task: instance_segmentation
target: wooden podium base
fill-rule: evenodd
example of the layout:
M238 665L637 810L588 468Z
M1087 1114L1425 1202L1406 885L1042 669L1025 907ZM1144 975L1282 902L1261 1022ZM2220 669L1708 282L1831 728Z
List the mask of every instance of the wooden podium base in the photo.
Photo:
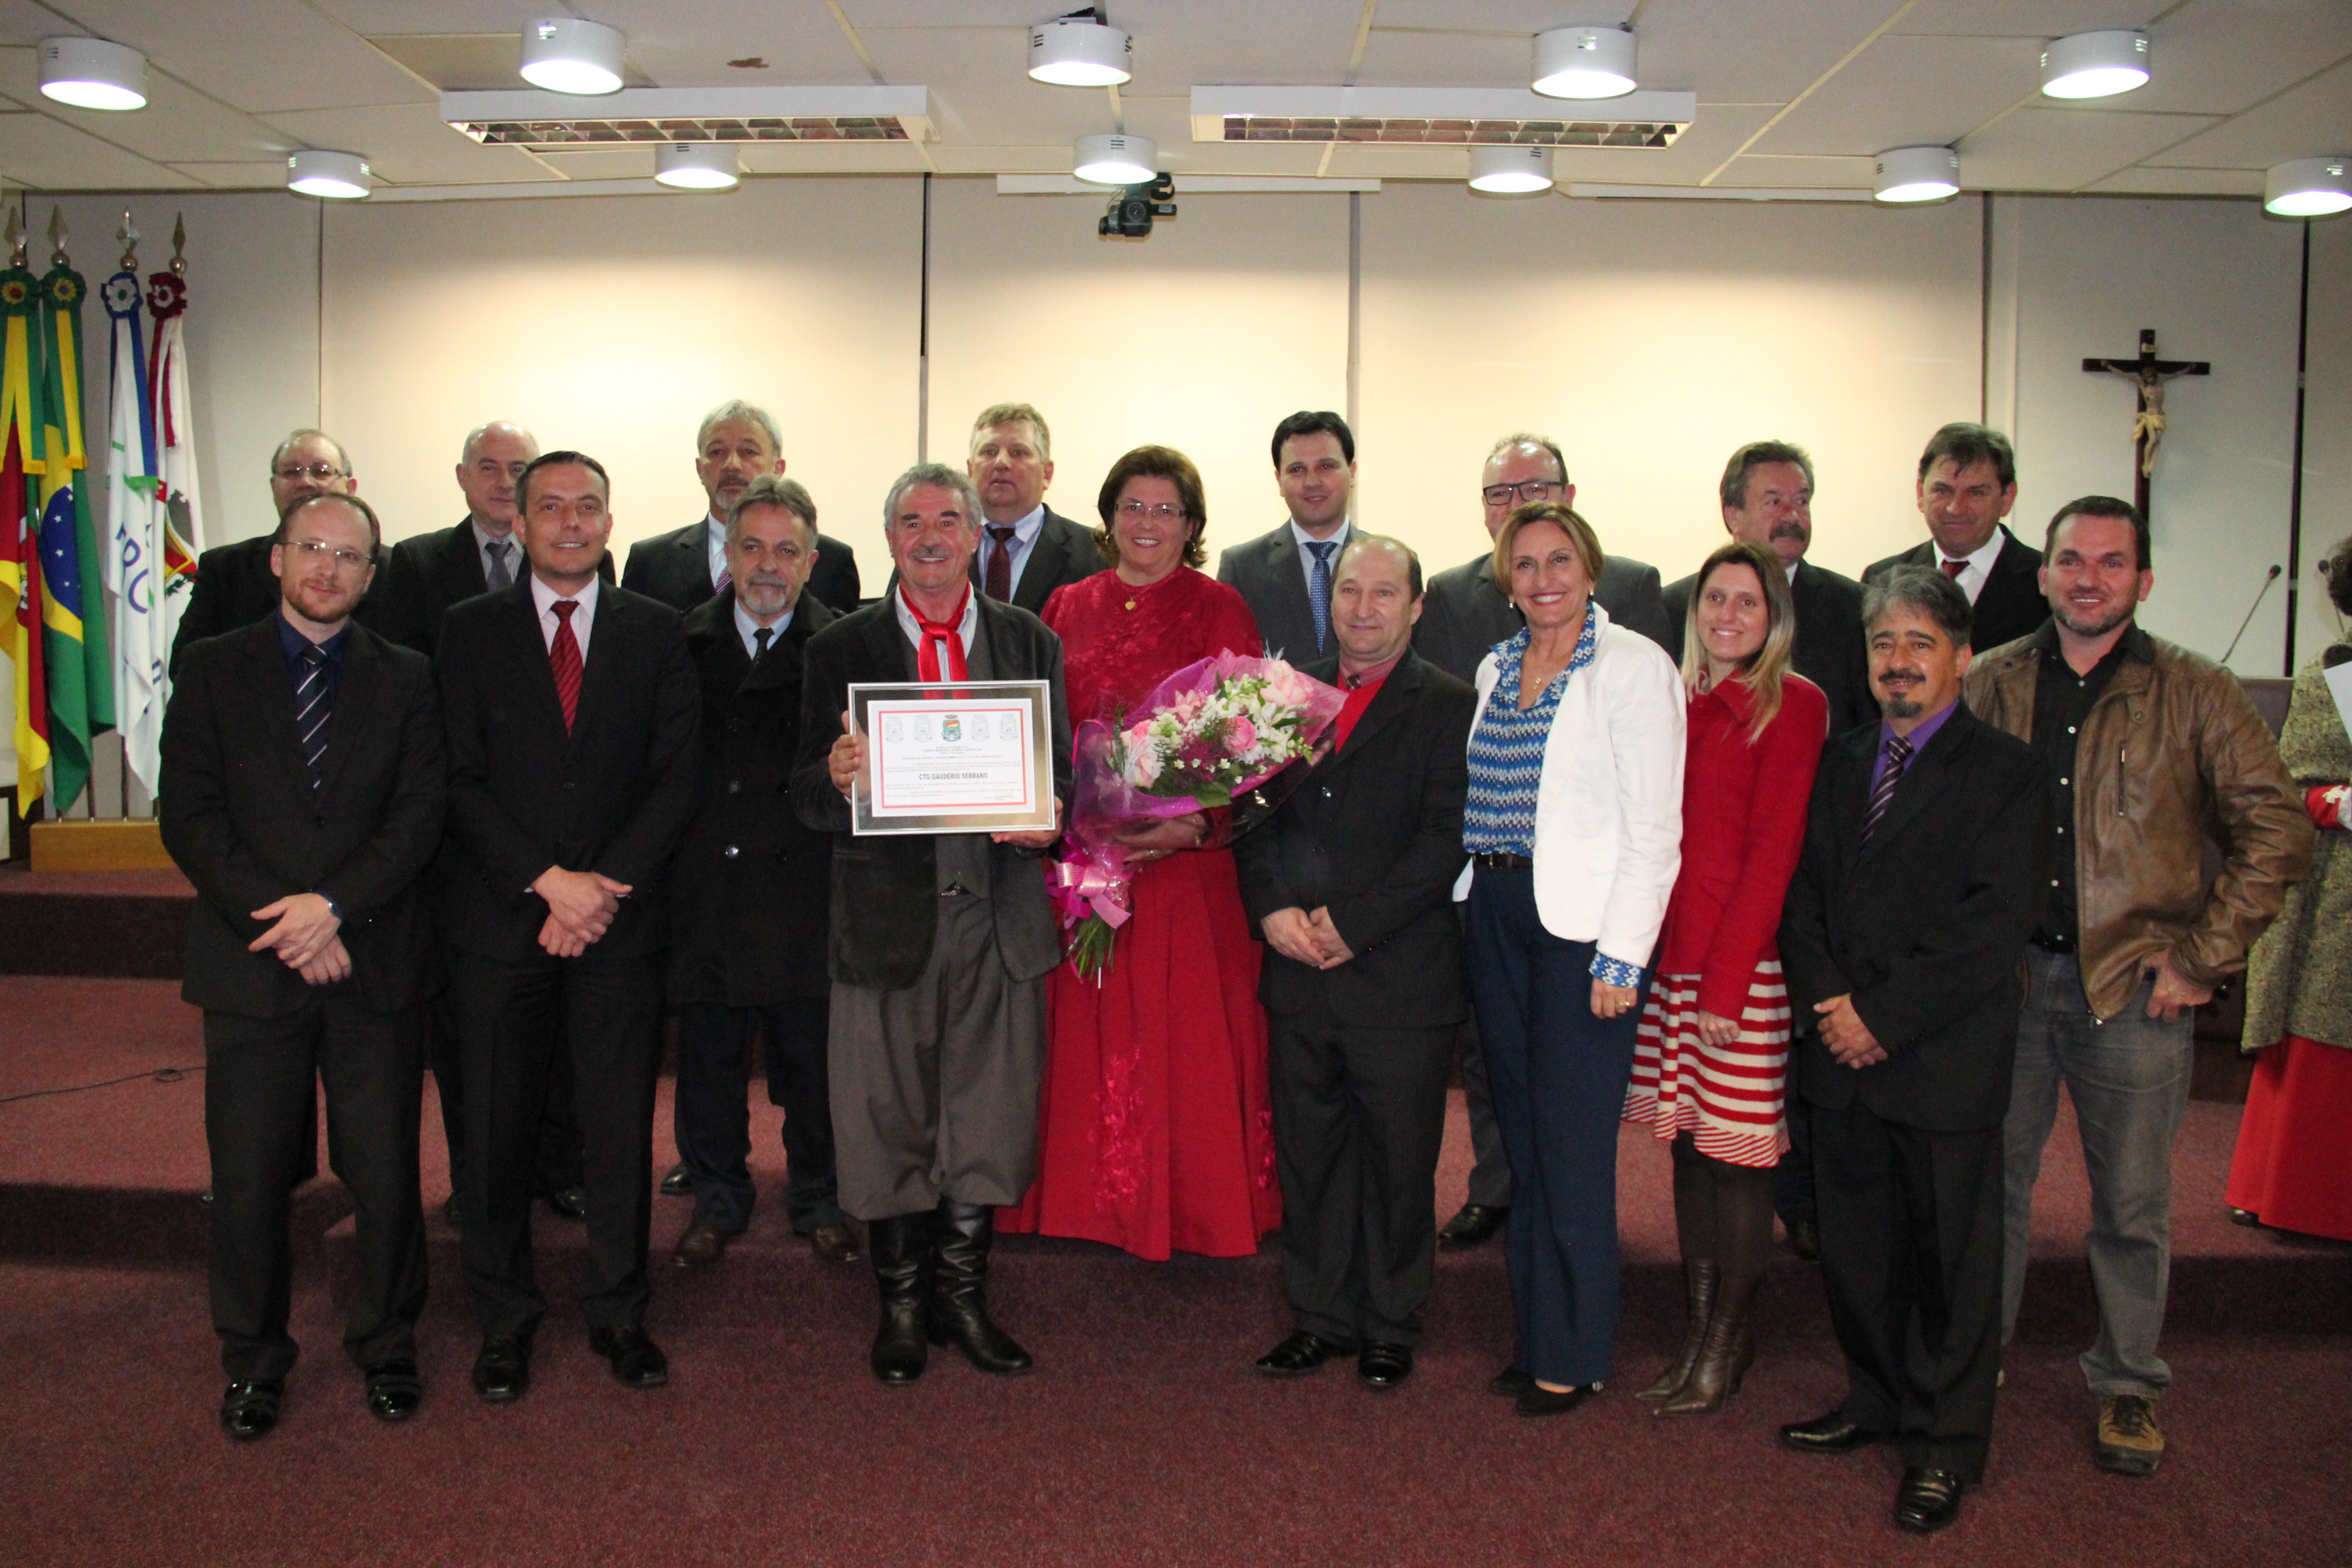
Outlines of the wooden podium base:
M174 864L161 844L159 826L152 819L45 821L31 826L31 869L37 873L53 872L172 869Z

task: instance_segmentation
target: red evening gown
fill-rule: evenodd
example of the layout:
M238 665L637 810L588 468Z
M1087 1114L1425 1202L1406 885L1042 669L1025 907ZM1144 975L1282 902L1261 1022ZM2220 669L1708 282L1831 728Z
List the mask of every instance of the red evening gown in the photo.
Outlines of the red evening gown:
M1000 1211L999 1228L1096 1240L1160 1261L1177 1249L1216 1257L1248 1256L1280 1222L1266 1070L1266 1031L1257 997L1260 955L1246 921L1229 850L1180 851L1140 866L1132 889L1132 918L1118 931L1112 966L1098 984L1080 980L1066 962L1048 981L1050 1038L1039 1112L1038 1175L1019 1208ZM1152 687L1184 666L1223 650L1258 656L1262 647L1252 616L1237 591L1184 567L1142 590L1108 571L1055 592L1042 617L1064 640L1067 700L1074 723L1133 707Z

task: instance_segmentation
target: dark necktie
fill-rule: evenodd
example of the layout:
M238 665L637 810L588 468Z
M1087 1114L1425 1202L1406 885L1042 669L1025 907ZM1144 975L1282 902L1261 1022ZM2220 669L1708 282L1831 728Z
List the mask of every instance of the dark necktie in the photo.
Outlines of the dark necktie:
M775 634L772 626L756 626L753 636L757 646L753 657L755 663L765 655Z
M324 652L313 644L302 652L303 673L295 695L297 730L311 787L315 791L321 787L328 724L331 717L333 689Z
M1969 563L1966 560L1943 559L1939 563L1942 570L1947 576L1955 580L1966 571Z
M986 530L992 542L984 571L983 593L988 596L1000 601L1009 601L1012 595L1011 555L1015 530L1013 526L988 524Z
M1332 582L1329 558L1338 546L1337 542L1308 542L1306 547L1316 556L1309 581L1309 592L1314 621L1318 653L1322 652L1329 640L1329 615Z
M1914 748L1905 737L1895 735L1889 738L1886 750L1886 765L1868 801L1860 842L1864 847L1868 845L1885 813Z
M514 546L510 540L496 540L485 545L488 564L486 574L486 584L489 591L499 591L511 586L514 580L508 562Z
M556 599L551 606L560 622L549 650L550 663L567 734L572 731L576 714L583 671L582 653L572 626L572 618L579 605L574 599Z

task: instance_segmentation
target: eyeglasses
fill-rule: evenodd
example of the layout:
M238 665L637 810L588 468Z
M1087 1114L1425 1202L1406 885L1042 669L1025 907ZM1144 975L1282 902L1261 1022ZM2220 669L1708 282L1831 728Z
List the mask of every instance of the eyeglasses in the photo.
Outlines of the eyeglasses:
M1482 493L1486 504L1498 507L1512 502L1515 497L1524 505L1548 501L1566 489L1565 482L1547 479L1534 479L1515 484L1498 484L1483 487Z
M324 463L317 463L310 465L273 469L274 477L289 481L306 478L314 481L322 482L343 476L346 470L335 466Z
M1188 515L1182 507L1166 503L1147 506L1139 501L1129 500L1119 503L1116 510L1121 518L1133 521L1148 519L1153 521L1166 522L1183 519Z
M291 546L305 565L331 560L338 572L356 570L370 563L370 555L332 546L321 541L300 540L291 542Z

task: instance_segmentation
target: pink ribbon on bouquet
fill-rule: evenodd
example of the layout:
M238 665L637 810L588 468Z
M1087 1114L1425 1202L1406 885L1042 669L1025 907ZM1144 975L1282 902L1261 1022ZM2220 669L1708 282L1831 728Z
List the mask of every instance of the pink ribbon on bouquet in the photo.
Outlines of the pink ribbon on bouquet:
M1065 927L1075 927L1091 912L1115 931L1131 918L1128 901L1134 876L1127 868L1125 852L1113 845L1101 845L1048 862L1046 885Z

